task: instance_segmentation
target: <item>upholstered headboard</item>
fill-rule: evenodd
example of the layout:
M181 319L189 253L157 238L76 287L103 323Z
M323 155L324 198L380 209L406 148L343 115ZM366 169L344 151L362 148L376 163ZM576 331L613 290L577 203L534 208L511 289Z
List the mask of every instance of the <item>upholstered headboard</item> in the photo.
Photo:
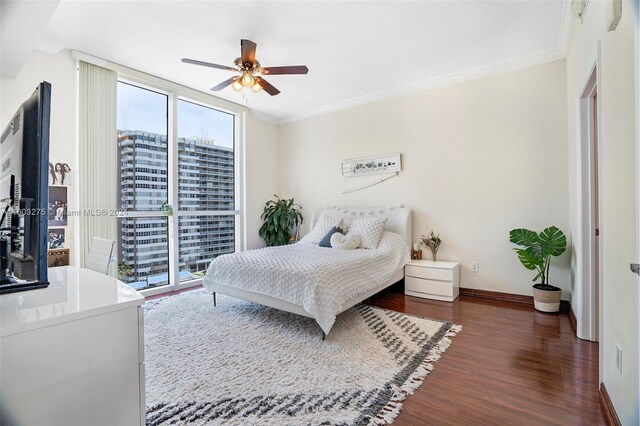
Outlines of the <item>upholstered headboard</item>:
M321 215L325 213L336 217L354 219L360 217L386 217L387 221L385 225L385 230L397 233L404 237L410 247L412 247L412 239L411 210L400 206L398 207L376 208L358 208L338 207L326 208L316 211L313 216L311 222L311 227L313 228Z

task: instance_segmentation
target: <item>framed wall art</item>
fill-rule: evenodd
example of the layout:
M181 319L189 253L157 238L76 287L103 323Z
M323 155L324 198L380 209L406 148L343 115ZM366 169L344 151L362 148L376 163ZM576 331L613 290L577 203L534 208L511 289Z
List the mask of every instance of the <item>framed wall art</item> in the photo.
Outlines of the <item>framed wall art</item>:
M392 154L345 160L341 161L341 177L351 177L374 174L387 173L392 173L401 171L401 156L398 152L397 154Z

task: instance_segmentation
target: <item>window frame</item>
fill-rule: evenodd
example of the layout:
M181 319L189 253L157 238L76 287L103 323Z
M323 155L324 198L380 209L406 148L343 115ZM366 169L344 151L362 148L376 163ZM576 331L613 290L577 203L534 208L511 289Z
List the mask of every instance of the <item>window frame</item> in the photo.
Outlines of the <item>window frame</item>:
M235 216L234 242L235 251L244 251L245 215L244 158L245 135L244 128L246 108L184 86L132 70L117 70L117 81L166 95L167 99L167 192L168 202L173 208L173 215L168 217L168 244L169 284L154 288L139 290L145 297L201 285L203 280L201 277L181 282L179 278L179 233L177 229L180 216ZM179 176L178 171L179 160L178 155L178 103L181 100L189 102L234 116L234 210L179 211L178 199ZM135 211L135 217L152 217L165 216L163 211Z

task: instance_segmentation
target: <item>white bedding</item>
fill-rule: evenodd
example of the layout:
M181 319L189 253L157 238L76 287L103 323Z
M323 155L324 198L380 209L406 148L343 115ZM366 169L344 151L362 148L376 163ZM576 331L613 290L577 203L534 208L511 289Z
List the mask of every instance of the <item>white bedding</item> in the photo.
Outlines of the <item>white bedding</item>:
M210 285L216 283L266 295L301 306L316 320L325 333L329 332L346 301L388 282L397 271L410 261L409 248L403 237L393 232L384 232L377 249L338 250L319 246L311 243L301 242L291 245L251 250L220 256L212 261L204 279L204 286L211 291Z

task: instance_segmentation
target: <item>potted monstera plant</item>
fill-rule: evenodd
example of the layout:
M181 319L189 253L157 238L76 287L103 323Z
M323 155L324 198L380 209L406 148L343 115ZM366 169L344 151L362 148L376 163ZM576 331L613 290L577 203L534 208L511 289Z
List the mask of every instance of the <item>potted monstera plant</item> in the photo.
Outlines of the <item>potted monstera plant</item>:
M295 235L291 232L298 227L303 221L300 205L294 203L294 199L281 199L274 194L275 200L270 200L266 202L261 218L264 222L259 231L259 235L265 242L267 246L279 246L288 244Z
M561 294L561 289L549 283L549 272L552 257L560 256L566 249L567 240L565 234L555 226L551 226L539 233L523 228L510 230L510 241L518 246L515 250L521 263L525 268L537 272L532 281L537 282L533 287L533 292L535 309L544 312L557 312L560 306Z

